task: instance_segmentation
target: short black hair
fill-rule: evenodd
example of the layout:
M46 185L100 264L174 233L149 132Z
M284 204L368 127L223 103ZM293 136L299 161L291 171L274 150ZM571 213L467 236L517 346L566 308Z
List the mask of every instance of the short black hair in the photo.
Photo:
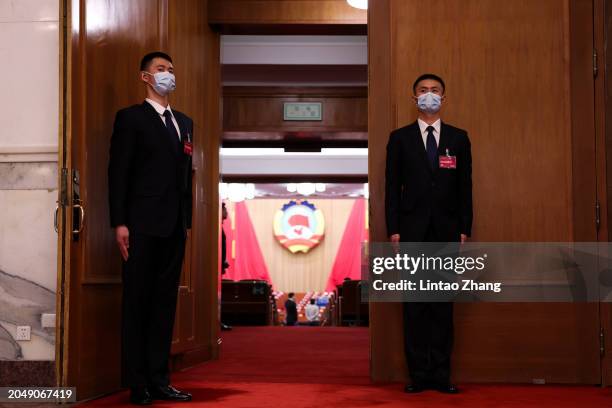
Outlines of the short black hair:
M296 295L292 292L291 291L288 295L289 298L291 298L295 296Z
M146 54L142 59L140 65L140 70L143 71L147 71L150 66L152 62L155 58L161 58L166 60L172 63L172 61L171 57L167 54L160 51L157 51Z
M443 80L440 76L434 74L428 73L424 74L423 74L416 79L413 85L413 93L416 94L416 90L417 86L421 81L426 80L433 80L439 82L442 86L442 90L444 94L445 90L445 84Z
M315 299L313 298L311 298L310 301L311 304L315 304Z

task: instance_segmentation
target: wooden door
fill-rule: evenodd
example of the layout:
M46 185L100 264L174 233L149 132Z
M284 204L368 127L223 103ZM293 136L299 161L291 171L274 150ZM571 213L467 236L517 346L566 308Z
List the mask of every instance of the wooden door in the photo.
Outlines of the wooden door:
M217 239L219 218L217 193L218 173L219 37L207 28L206 1L152 0L110 1L104 0L66 0L67 17L65 78L66 143L62 150L67 177L65 192L66 220L62 249L64 268L61 280L60 321L58 344L59 381L61 385L76 387L79 400L118 390L121 385L120 333L121 319L121 265L109 220L107 200L107 171L109 146L115 112L120 108L143 102L144 89L139 81L139 63L144 53L162 49L173 56L180 85L171 99L172 105L194 119L194 226L189 235L179 297L173 351L176 355L174 368L215 357L217 350ZM81 205L76 211L70 211L70 203ZM73 226L79 233L74 235L67 226Z
M416 111L410 98L412 83L419 74L431 72L441 75L447 82L447 101L443 118L448 122L468 130L472 141L475 221L473 231L473 241L597 241L595 214L597 169L595 151L593 53L593 2L589 0L529 0L501 2L493 0L434 0L426 2L415 0L380 0L370 2L369 20L370 68L369 118L371 231L374 241L386 241L384 214L384 172L385 146L390 131L415 120ZM531 382L538 379L551 383L600 384L599 304L595 303L573 304L488 304L456 304L453 370L456 381ZM372 377L376 380L404 380L407 374L402 345L401 304L371 304Z

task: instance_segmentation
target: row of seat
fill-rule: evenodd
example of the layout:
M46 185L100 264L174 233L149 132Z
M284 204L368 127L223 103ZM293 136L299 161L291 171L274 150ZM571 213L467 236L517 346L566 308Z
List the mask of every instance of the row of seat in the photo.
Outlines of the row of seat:
M223 280L221 294L221 319L224 323L232 325L279 325L285 320L284 304L287 298L287 294L281 291L273 292L270 284L265 281L253 280L234 281L228 280ZM309 292L296 294L296 299L299 322L307 322L303 310L313 297L320 306L320 320L322 325L345 326L357 325L362 326L367 326L369 321L369 310L367 301L362 303L362 290L364 290L364 282L355 280L347 280L337 287L334 292Z

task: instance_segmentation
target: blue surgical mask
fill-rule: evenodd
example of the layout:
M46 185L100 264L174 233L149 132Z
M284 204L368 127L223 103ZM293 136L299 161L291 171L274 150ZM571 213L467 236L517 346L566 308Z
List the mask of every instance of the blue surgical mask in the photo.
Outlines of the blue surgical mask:
M442 99L440 95L435 94L431 92L423 94L418 97L417 105L420 110L426 113L433 114L438 112L441 108Z
M170 92L174 91L176 87L175 82L175 76L171 73L166 71L164 72L157 72L153 74L146 72L150 75L153 75L155 82L153 88L159 95L164 96L168 95Z

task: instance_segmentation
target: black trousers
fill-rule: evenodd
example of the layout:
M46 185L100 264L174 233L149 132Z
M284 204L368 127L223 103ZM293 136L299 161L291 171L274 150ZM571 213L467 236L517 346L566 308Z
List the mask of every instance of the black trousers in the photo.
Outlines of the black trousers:
M442 386L450 384L450 364L454 333L453 322L453 303L447 302L404 302L403 307L404 337L405 356L411 379L413 384L422 385L438 385ZM424 242L437 242L433 227L430 225Z
M185 250L185 232L179 222L170 237L157 237L139 234L130 234L128 261L123 263L122 346L124 385L134 388L148 386L169 386L169 371L168 366L175 316L179 282Z

